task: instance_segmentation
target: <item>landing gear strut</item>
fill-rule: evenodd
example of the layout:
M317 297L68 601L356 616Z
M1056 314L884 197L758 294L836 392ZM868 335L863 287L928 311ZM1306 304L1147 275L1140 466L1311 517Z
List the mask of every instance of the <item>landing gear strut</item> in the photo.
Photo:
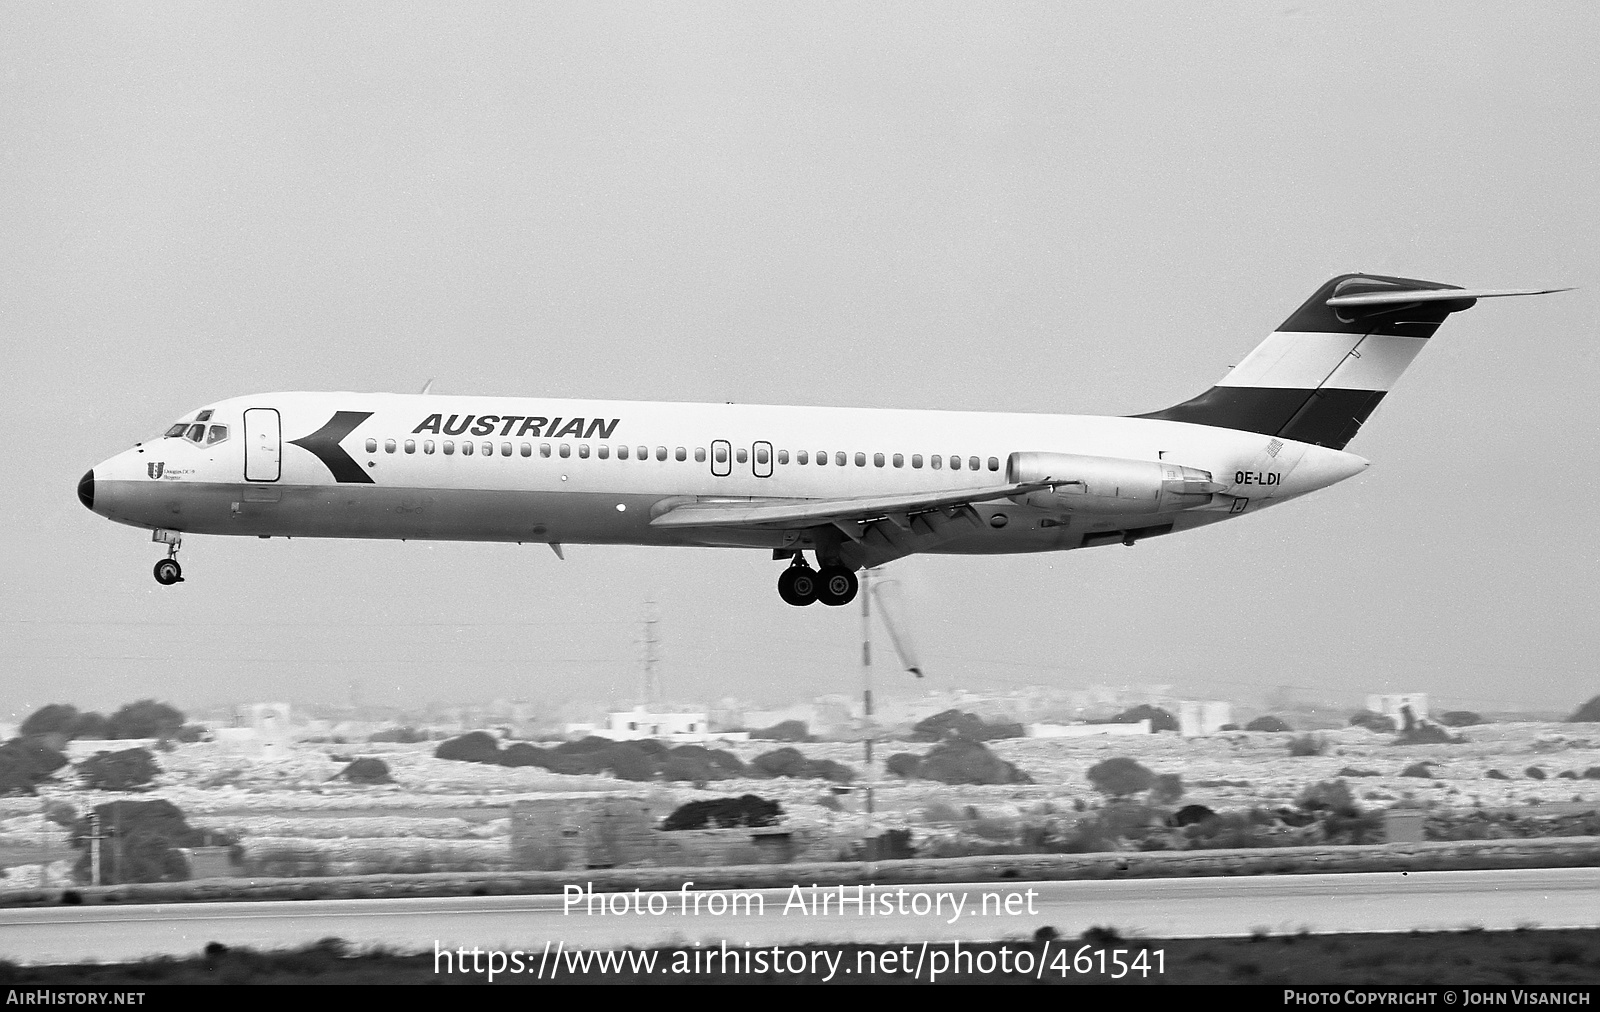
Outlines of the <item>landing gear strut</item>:
M168 544L168 557L158 561L153 568L154 577L160 585L169 586L183 581L181 567L176 558L177 552L181 545L181 535L175 532L163 530L155 530L152 535L152 541Z
M800 552L796 552L790 565L779 578L778 589L781 598L790 605L805 606L817 601L829 606L842 606L852 601L858 592L859 582L855 574L843 565L824 565L820 571L813 570Z

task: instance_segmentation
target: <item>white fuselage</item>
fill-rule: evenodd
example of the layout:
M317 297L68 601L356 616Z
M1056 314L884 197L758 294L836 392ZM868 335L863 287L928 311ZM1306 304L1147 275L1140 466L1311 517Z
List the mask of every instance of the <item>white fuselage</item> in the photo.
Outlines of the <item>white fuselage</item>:
M745 527L653 528L651 520L680 504L704 501L838 500L1004 485L1010 454L1033 451L1175 464L1208 472L1221 491L1176 510L1140 501L1082 512L1060 497L1015 497L974 504L978 522L924 550L954 553L1003 553L1062 550L1119 540L1119 532L1182 530L1254 511L1332 484L1364 469L1366 460L1342 451L1214 426L1141 418L935 411L288 391L236 398L212 404L206 425L227 425L227 436L209 444L175 435L140 444L97 465L88 476L94 512L133 526L188 534L798 548L809 544L803 530Z

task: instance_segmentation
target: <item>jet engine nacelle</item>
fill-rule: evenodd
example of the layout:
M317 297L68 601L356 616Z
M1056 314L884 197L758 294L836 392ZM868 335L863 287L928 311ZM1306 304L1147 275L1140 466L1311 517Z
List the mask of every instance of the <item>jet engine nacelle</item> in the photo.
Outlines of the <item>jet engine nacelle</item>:
M1014 452L1007 459L1007 480L1012 483L1052 481L1055 487L1016 498L1019 503L1038 508L1091 513L1153 513L1185 509L1209 503L1211 494L1226 487L1213 481L1210 471L1165 462L1044 452Z

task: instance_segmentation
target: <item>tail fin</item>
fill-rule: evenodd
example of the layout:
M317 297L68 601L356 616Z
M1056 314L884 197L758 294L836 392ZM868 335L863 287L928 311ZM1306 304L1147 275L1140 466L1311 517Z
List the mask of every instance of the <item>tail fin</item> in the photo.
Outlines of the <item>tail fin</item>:
M1468 290L1433 282L1374 275L1347 274L1330 280L1215 386L1196 397L1160 411L1134 416L1245 430L1342 450L1447 316L1472 307L1478 298L1539 294L1567 289L1515 290Z

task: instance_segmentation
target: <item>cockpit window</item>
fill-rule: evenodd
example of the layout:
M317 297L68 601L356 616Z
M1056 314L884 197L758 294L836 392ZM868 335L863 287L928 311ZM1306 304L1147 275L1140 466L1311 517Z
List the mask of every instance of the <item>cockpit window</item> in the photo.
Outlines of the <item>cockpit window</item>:
M209 427L206 439L206 445L211 445L222 441L228 439L228 426L217 424L212 424Z
M188 423L179 422L170 427L164 434L164 438L182 437L188 426Z
M201 410L197 415L196 420L198 422L207 422L211 420L213 413L212 409Z
M198 444L202 442L206 427L204 424L197 423L190 426L185 436L189 440Z

